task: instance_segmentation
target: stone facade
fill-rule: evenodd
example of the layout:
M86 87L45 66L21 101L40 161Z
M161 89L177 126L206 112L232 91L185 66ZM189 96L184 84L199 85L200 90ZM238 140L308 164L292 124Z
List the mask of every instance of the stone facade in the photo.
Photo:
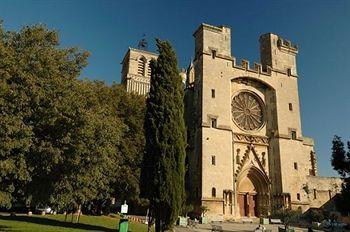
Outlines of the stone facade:
M122 62L122 71L121 80L123 85L125 85L127 91L142 95L146 95L149 91L150 85L150 61L153 59L157 59L158 55L149 51L141 50L133 48L129 48Z
M254 63L253 68L246 59L239 63L231 54L231 41L230 28L223 26L219 27L203 24L195 31L195 58L188 70L188 79L186 91L186 118L189 130L188 137L189 182L188 186L191 199L198 205L203 205L209 208L208 216L216 219L225 219L268 215L275 209L286 207L305 211L310 207L321 206L339 191L340 179L317 178L317 164L312 139L303 136L301 127L296 58L299 49L289 41L271 33L260 36L260 48L261 64ZM321 188L327 188L327 198L320 193L318 198L311 197L307 187L312 185L312 191L322 192ZM339 188L334 188L330 182L334 182Z
M299 49L289 41L271 33L260 36L260 50L261 64L254 63L253 68L247 60L243 60L239 63L231 54L231 32L229 27L203 24L194 32L195 44L194 59L189 66L186 74L185 105L188 140L187 157L188 168L186 185L188 196L198 210L202 205L208 208L207 216L213 220L221 220L245 217L255 217L269 215L274 209L287 208L306 210L311 207L320 207L340 190L340 180L336 178L325 178L317 177L317 159L313 146L313 139L303 136L301 125L296 58ZM133 76L142 77L134 71L141 53L148 53L130 48L123 61L123 69L122 80L129 91L135 91L133 84L129 85L127 81L138 82ZM156 58L153 52L149 57Z

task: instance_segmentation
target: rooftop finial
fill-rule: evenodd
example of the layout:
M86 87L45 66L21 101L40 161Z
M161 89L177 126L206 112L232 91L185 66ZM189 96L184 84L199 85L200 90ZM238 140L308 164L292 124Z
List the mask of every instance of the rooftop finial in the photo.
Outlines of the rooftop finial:
M143 34L142 38L139 42L138 45L138 49L145 50L149 49L148 48L148 43L146 39L146 34Z

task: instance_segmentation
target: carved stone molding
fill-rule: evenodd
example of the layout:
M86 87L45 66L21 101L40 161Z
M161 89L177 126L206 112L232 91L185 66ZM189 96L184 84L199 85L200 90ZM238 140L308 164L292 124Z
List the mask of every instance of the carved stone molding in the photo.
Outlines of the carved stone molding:
M269 138L265 136L259 136L246 134L238 133L233 133L233 141L235 142L239 142L243 143L252 144L263 145L268 146Z
M251 161L253 165L254 162L252 161L254 160L256 164L255 165L266 173L267 169L266 157L266 153L264 152L261 153L261 155L257 153L255 149L253 144L249 144L248 146L247 144L247 148L241 158L240 153L240 149L237 149L236 152L236 161L235 161L237 165L235 169L234 170L234 176L235 178L238 176L242 169L245 164L250 161ZM252 151L253 155L254 158L250 159L250 154Z
M150 83L150 78L144 76L132 74L128 74L128 79L131 79L138 82L142 82L149 85Z

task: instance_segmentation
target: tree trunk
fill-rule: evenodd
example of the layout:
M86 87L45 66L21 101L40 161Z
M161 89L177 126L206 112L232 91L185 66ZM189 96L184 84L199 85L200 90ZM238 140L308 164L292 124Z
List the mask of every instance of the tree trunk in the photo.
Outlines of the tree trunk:
M148 209L147 212L148 228L147 232L151 232L152 231L152 227L155 221L154 214L153 216L153 211L150 209Z
M156 218L155 223L155 232L162 232L161 229L161 224L160 219Z
M73 223L73 221L74 211L72 209L71 214L71 223Z
M76 223L79 223L81 212L81 204L79 204L78 209L78 214L76 219Z
M148 224L148 227L147 232L151 232L152 230L152 225Z
M65 220L64 220L66 223L68 214L66 211L65 214Z
M146 231L151 232L152 231L152 227L154 223L154 218L152 216L148 216L148 230Z

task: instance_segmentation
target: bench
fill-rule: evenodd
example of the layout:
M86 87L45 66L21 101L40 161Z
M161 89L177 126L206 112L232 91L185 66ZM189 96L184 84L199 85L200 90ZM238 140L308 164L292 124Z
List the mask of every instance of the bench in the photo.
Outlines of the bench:
M273 224L282 224L282 221L279 219L270 219L270 223Z
M245 223L251 223L252 225L253 221L251 218L242 218L242 222Z
M222 226L216 225L212 225L212 227L211 231L214 232L223 232Z

